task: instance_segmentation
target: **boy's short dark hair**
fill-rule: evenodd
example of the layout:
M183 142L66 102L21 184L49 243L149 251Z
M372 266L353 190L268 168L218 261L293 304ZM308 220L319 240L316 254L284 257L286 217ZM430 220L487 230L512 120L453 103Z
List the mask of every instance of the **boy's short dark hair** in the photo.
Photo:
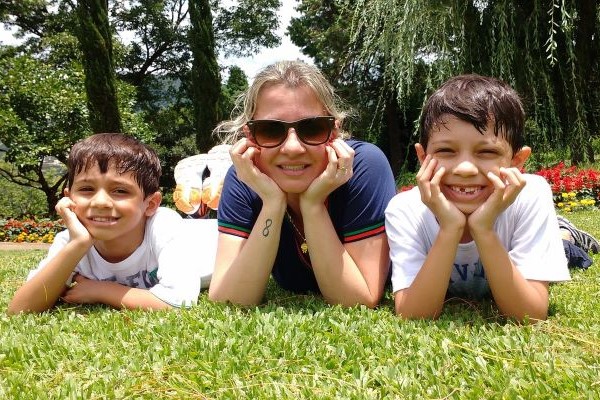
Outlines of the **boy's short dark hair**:
M490 120L494 122L494 132L496 136L501 135L510 145L514 153L523 147L524 121L525 115L521 100L517 92L504 82L496 78L483 76L475 74L467 74L453 77L436 90L427 101L420 120L420 143L425 149L432 131L438 124L444 124L443 115L450 115L472 124L479 132L484 133Z
M134 179L142 191L145 197L158 191L161 172L160 161L155 151L131 136L118 133L99 133L88 137L76 143L71 149L67 163L68 169L68 189L72 187L76 175L91 168L96 164L99 168L101 173L106 173L109 167L114 166L119 174L132 172Z

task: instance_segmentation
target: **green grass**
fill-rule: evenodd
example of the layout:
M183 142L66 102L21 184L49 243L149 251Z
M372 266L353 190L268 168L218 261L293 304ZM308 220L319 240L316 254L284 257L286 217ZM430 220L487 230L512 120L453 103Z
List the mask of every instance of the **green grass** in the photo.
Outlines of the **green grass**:
M459 399L503 398L600 399L600 256L595 254L593 267L586 271L572 271L573 282L552 286L549 320L533 326L521 326L499 317L491 303L450 303L438 321L402 321L394 316L390 293L379 309L331 307L315 296L292 296L270 284L266 304L252 309L210 303L203 292L199 305L191 309L166 312L115 311L101 306L62 306L41 315L0 316L0 398L29 399L156 399L271 399L275 398L362 399L406 398ZM44 251L13 252L0 252L0 308L4 309L29 269L43 257ZM600 238L600 211L569 214L568 219Z

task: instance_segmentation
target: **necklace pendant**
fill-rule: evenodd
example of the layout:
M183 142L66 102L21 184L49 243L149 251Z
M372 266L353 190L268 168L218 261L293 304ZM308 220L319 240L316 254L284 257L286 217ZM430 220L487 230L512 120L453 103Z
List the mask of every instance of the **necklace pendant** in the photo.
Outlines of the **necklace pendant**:
M306 242L303 242L300 247L303 254L306 254L308 251L308 246Z

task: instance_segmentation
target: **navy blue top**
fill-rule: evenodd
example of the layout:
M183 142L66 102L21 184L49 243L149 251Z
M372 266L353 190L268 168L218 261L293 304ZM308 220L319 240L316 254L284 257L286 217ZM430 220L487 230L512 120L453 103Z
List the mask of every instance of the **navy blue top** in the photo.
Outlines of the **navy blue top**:
M371 237L385 232L385 209L389 201L396 193L394 177L386 157L378 147L370 143L347 139L346 143L355 150L353 166L353 175L348 182L332 192L328 198L327 207L333 225L342 243L347 243ZM237 178L233 165L226 175L219 204L218 213L219 232L248 238L262 207L262 201L256 193ZM272 270L272 275L276 282L283 288L297 293L320 292L309 258L309 254L303 254L300 249L300 240L289 220L284 217L278 252Z

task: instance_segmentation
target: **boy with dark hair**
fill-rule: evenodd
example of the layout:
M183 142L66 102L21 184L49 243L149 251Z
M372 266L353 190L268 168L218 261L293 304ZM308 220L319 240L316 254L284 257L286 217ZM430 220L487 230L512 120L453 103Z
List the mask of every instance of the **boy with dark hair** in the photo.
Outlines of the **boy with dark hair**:
M118 308L166 309L172 307L189 306L196 302L204 273L198 265L195 250L175 239L182 228L182 218L174 211L160 206L162 196L159 191L160 161L153 150L132 137L122 134L106 133L91 136L75 144L70 153L68 163L68 184L63 197L56 205L56 209L68 228L57 235L45 259L29 274L27 282L17 290L7 310L11 314L21 312L41 312L52 307L60 297L69 304L100 303Z
M491 294L501 313L520 321L546 319L548 309L548 286L551 281L570 280L549 184L541 177L520 172L532 149L523 145L524 113L520 99L516 92L501 80L475 75L462 75L450 79L431 96L425 106L420 123L420 141L415 147L421 166L417 176L418 187L394 196L386 210L386 223L392 263L392 280L396 313L406 318L436 318L441 312L446 296L480 298Z

